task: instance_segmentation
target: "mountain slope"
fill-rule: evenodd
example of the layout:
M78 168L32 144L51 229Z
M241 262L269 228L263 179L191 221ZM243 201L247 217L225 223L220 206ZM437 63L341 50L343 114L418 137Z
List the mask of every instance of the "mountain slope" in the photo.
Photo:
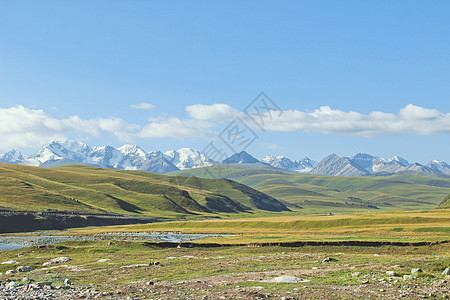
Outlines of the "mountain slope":
M200 178L170 176L138 171L130 171L98 168L86 166L67 166L50 169L8 164L0 164L0 209L25 210L40 210L50 209L108 213L135 214L150 216L181 216L200 214L245 212L255 210L283 211L288 210L283 204L276 199L238 183L224 179L217 179L213 180Z
M429 163L429 164L425 165L434 171L434 172L443 174L450 175L450 165L445 162L440 161L436 160L434 160Z
M179 171L172 173L177 175L196 176L206 176L225 177L244 184L287 203L303 207L302 213L348 212L363 211L378 209L383 210L410 210L435 208L450 191L450 178L442 177L429 177L406 175L376 176L352 177L315 175L284 171L262 169L241 165L234 165L227 169L220 166Z
M341 158L335 154L331 154L319 162L309 173L318 175L339 176L366 176L370 174L362 168L355 164L348 158Z
M441 203L440 202L439 208L450 208L450 193L446 196L448 197L445 197Z

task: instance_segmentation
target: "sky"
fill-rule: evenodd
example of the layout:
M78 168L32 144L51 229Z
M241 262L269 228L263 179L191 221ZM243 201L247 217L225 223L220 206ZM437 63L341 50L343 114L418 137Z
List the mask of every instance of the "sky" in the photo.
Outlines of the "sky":
M42 1L0 0L0 154L15 148L29 155L49 141L67 139L82 141L92 146L136 144L148 151L190 147L206 153L213 148L228 155L243 149L260 159L266 155L284 155L292 159L307 157L318 160L331 153L346 156L362 152L382 157L401 156L412 162L426 163L434 159L450 162L450 2L444 1L132 1Z

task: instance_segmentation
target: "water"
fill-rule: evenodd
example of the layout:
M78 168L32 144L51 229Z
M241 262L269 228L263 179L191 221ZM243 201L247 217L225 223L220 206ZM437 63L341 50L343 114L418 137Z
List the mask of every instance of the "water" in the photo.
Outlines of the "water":
M183 242L189 242L206 238L227 236L229 235L217 234L187 234L165 233L116 233L112 236L128 237L132 239L148 239L154 241L172 242L176 243Z
M188 234L166 233L105 233L105 234L82 236L61 236L39 235L33 235L29 236L25 235L19 236L0 236L0 251L18 249L24 247L47 245L67 241L74 241L91 240L95 241L104 240L125 240L144 241L148 240L160 242L171 242L176 243L185 242L189 242L205 238L214 237L227 236L229 235L211 234Z
M25 247L24 245L16 244L4 244L0 243L0 251L12 250L21 248Z

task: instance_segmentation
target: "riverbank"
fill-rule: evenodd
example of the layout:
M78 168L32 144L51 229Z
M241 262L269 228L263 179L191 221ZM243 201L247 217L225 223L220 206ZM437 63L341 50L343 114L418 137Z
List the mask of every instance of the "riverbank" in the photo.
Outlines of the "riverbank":
M43 246L70 241L142 241L146 242L151 241L155 243L166 243L173 244L175 247L179 243L185 243L202 239L224 236L225 235L213 234L190 234L168 233L149 233L143 232L125 233L115 232L90 235L60 235L68 233L67 231L45 231L41 232L32 232L17 234L10 236L4 234L0 236L0 251L7 250L20 248L20 246L24 247ZM8 245L13 245L12 248L6 246Z

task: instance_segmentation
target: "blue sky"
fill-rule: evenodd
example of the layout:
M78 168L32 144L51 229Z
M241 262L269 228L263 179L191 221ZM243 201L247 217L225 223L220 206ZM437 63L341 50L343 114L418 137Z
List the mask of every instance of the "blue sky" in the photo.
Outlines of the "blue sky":
M14 148L30 154L51 139L77 139L92 145L135 143L149 151L190 147L202 150L212 141L220 145L220 134L237 116L259 136L246 150L257 157L282 154L296 160L308 156L317 160L329 154L348 155L365 152L384 157L399 155L409 160L425 163L434 158L450 162L450 20L450 3L446 1L128 1L4 1L0 2L0 154ZM261 130L242 111L263 90L283 112L281 116L268 119L265 130Z

